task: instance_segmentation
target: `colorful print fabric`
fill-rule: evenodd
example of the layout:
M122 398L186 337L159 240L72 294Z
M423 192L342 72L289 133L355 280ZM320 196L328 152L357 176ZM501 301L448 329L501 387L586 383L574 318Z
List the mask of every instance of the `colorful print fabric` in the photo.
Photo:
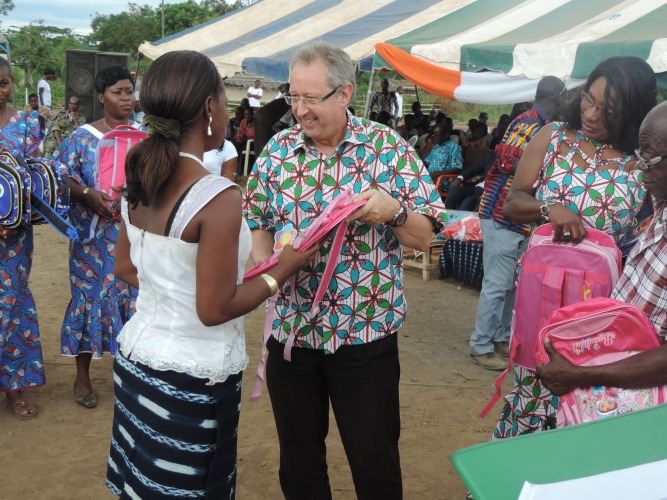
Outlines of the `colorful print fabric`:
M611 236L617 241L631 228L631 223L640 210L646 194L641 183L641 171L626 165L635 157L625 154L614 158L602 159L604 151L612 147L608 144L591 142L596 149L593 157L587 156L579 146L581 142L586 140L582 132L578 130L573 141L565 135L565 124L557 122L553 124L551 140L540 176L536 194L537 200L556 200L581 217L585 226L603 231ZM575 160L575 154L585 161L585 166L579 166ZM616 169L599 169L613 163L621 165ZM563 144L567 153L560 153Z
M73 202L69 214L70 221L79 234L80 240L70 242L70 281L72 298L66 310L61 332L61 351L63 355L75 356L83 352L90 353L96 358L107 352L114 355L117 349L116 338L123 326L134 313L137 290L114 276L114 258L120 220L105 221L100 219L94 231L94 237L86 241L94 214L85 204ZM68 167L71 180L94 189L95 150L102 134L94 135L88 128L80 127L60 145L57 151L60 161Z
M532 138L549 119L544 110L538 105L534 105L531 109L518 116L509 126L501 142L496 148L496 161L485 178L483 195L480 200L479 219L492 219L506 229L525 235L530 234L530 225L517 223L505 218L503 212L504 203L512 183L513 177L512 171L518 163L525 148Z
M45 377L37 314L34 300L28 285L32 262L33 248L33 233L31 227L21 227L16 234L0 240L0 392L13 392L45 384ZM17 110L0 131L0 150L21 154L27 156L33 153L39 146L40 125L36 115L31 116Z
M612 147L608 144L590 142L596 149L593 157L587 156L579 146L586 138L578 130L573 141L565 135L565 124L556 122L553 126L552 134L537 188L536 197L541 200L557 200L582 218L584 226L598 229L607 233L617 241L630 228L632 220L639 211L646 193L641 185L641 172L626 166L633 156L623 154L619 157L602 159L604 151ZM554 428L556 424L555 417L558 406L558 397L550 393L533 371L514 365L515 379L514 388L506 398L506 403L493 434L494 438L509 437ZM620 164L619 169L595 170L596 166L605 166L613 163ZM575 154L584 160L586 167L578 166L574 159ZM561 145L565 145L566 154L561 153Z
M271 138L259 157L249 179L244 209L250 228L265 230L275 233L290 224L298 231L305 229L343 189L351 189L357 193L371 189L377 189L401 201L409 208L442 221L444 208L428 174L410 146L390 128L348 115L348 123L344 140L333 155L327 158L312 147L298 125ZM402 248L391 228L383 223L376 226L354 222L349 225L335 270L321 304L320 313L311 319L309 312L326 264L331 241L325 243L313 262L296 275L295 282L282 286L273 318L273 335L283 343L291 332L296 336L294 346L333 352L342 345L367 343L394 333L400 328L406 314L406 303L403 294Z

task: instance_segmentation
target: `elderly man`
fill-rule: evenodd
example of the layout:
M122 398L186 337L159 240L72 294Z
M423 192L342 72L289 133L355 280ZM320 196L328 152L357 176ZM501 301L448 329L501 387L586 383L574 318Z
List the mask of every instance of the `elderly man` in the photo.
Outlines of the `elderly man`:
M638 168L643 170L643 183L654 200L654 216L649 226L642 235L629 256L620 279L611 297L632 304L643 310L662 338L667 337L667 103L662 103L647 114L639 132ZM551 360L549 364L537 367L537 373L552 394L562 395L577 387L606 386L637 389L658 386L667 384L667 343L659 347L607 365L592 367L581 367L572 365L547 344L547 350Z
M412 148L392 129L355 117L346 111L355 91L355 64L344 51L322 42L303 46L292 58L288 100L298 124L272 137L260 155L249 180L245 208L253 239L252 260L260 263L270 257L277 232L291 226L302 232L342 190L352 190L368 202L351 217L340 256L330 256L330 242L325 242L315 260L279 292L276 308L266 312L272 315L272 335L268 342L267 382L280 442L280 483L287 499L332 499L327 471L325 439L328 433L330 400L351 469L358 499L402 499L402 482L398 446L400 430L399 401L399 367L397 333L405 318L406 306L403 289L402 245L426 250L444 209L428 175ZM324 267L328 258L335 258L337 263L318 312L311 316L312 300L321 282ZM283 358L287 340L293 341L290 363Z
M50 157L58 146L77 128L81 125L85 124L86 120L85 116L77 112L79 107L80 100L77 96L73 96L69 99L67 112L63 111L58 114L55 119L49 135L45 138L44 145L44 152L45 156Z

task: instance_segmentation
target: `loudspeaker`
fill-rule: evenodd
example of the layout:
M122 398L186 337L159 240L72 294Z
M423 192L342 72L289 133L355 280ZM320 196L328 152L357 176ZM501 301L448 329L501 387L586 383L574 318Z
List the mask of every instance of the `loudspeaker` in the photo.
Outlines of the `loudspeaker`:
M68 49L66 53L66 94L65 108L71 96L78 96L80 101L79 113L85 115L87 124L103 118L104 112L95 92L94 83L96 74L101 70L114 65L124 66L129 69L130 65L130 54L78 50Z

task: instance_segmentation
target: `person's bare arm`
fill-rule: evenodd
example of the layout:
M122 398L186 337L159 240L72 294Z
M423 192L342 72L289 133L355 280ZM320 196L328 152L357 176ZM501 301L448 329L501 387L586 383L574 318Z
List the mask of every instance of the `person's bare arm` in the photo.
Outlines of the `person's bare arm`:
M241 205L241 193L236 189L227 189L216 197L200 211L195 220L199 228L199 238L196 271L197 282L196 303L197 314L202 323L208 326L218 325L250 312L270 296L270 287L261 276L242 284L237 284L238 266L239 231L242 222ZM296 252L289 245L282 251L278 265L267 273L281 284L310 261L320 247L316 245L303 252Z
M536 186L551 137L551 127L543 127L532 139L524 151L518 164L511 187L503 207L503 213L507 218L519 223L530 223L542 220L541 208L545 202L535 199ZM567 241L576 243L582 240L586 234L581 218L560 203L548 206L548 217L555 230L554 241L563 241L562 233L568 230L572 236Z
M237 171L238 157L234 157L224 162L221 166L221 175L235 182L237 181Z
M127 233L127 229L124 221L122 219L118 235L114 261L114 272L117 277L134 287L138 288L139 286L137 274L137 270L131 260L130 252L131 246Z
M667 384L667 343L655 348L606 365L585 367L572 364L555 351L551 343L546 342L545 347L550 359L549 364L537 366L537 374L549 390L556 395L562 395L578 387L605 386L632 389L655 387Z
M74 180L69 178L70 196L74 201L88 205L91 209L104 219L110 219L114 217L114 213L107 203L113 201L112 197L101 191L90 188L83 187Z
M273 253L274 235L271 231L255 229L251 231L252 239L252 244L251 257L254 263L258 265L270 258Z

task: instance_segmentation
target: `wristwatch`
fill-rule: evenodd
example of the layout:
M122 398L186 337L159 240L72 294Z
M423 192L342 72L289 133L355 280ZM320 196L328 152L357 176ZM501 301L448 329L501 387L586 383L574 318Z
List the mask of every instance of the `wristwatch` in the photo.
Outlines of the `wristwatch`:
M400 207L399 209L390 221L386 223L391 227L400 227L404 225L407 221L408 217L408 213L406 208L403 203L399 201Z

